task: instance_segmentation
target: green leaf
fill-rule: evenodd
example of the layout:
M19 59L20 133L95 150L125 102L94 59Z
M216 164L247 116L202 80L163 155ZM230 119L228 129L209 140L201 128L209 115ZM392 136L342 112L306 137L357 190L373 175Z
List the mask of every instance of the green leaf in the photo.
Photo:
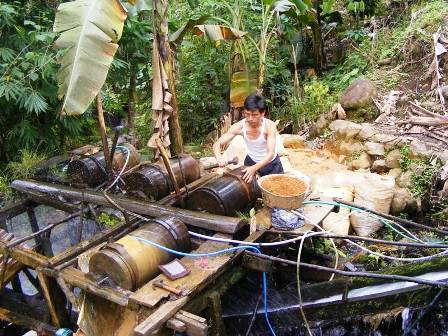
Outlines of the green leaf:
M76 1L60 4L57 11L53 29L56 33L60 33L59 38L55 41L54 46L60 49L68 49L60 61L61 65L58 74L59 90L58 95L60 99L64 98L61 114L70 115L78 115L84 113L100 90L104 83L114 56L118 47L117 43L121 36L126 15L126 11L118 0L76 0Z
M323 4L322 5L323 14L326 14L331 13L335 2L335 0L324 0Z
M9 62L10 61L14 58L15 54L15 52L11 49L4 47L0 47L0 59L5 62Z
M2 79L4 80L0 80L0 97L4 97L8 102L16 99L22 94L23 90L21 86L17 85L14 81L10 81L6 80Z
M43 112L47 109L48 105L44 98L37 92L33 90L29 89L31 90L26 90L24 94L20 97L19 102L21 108L25 108L26 111L38 115Z

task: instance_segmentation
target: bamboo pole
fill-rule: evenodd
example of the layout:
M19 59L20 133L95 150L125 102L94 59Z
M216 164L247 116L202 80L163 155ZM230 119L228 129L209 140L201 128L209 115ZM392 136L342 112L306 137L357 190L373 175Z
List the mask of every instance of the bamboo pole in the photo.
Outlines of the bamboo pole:
M97 93L99 94L96 97L96 106L98 121L98 129L101 137L104 156L106 166L106 170L109 176L110 177L112 173L112 163L110 159L110 154L107 140L106 125L105 127L104 115L101 97L101 93Z

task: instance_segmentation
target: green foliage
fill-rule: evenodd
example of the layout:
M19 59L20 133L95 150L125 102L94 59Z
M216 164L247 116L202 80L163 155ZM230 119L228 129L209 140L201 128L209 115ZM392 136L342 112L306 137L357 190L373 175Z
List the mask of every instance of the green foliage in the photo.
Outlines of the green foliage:
M7 199L9 195L11 192L11 190L9 186L9 180L6 175L0 174L0 204L2 199Z
M8 172L12 179L28 179L34 176L35 170L35 166L39 163L45 159L45 156L36 152L31 151L27 150L22 150L21 153L20 160L16 161L9 162L6 168L7 172Z
M16 0L6 3L0 1L0 36L2 36L2 44L0 48L0 111L0 159L4 161L9 159L16 160L21 150L26 148L48 152L63 150L66 138L73 138L80 135L83 123L89 117L61 119L58 115L59 102L57 100L56 73L57 67L55 59L61 55L53 50L51 45L55 36L51 30L54 13L52 8L43 5L39 2L33 1ZM86 130L91 134L91 129Z
M436 170L436 168L425 163L422 168L422 172L417 173L413 172L412 177L412 185L410 189L411 193L416 197L421 197L425 195L428 191L432 181L432 178Z
M119 221L118 219L103 212L98 216L98 221L99 223L104 225L107 228L111 228L115 226L119 223Z
M400 148L400 152L401 156L399 162L401 170L405 172L406 171L408 170L410 165L411 165L412 161L410 158L410 149L409 145L406 145Z

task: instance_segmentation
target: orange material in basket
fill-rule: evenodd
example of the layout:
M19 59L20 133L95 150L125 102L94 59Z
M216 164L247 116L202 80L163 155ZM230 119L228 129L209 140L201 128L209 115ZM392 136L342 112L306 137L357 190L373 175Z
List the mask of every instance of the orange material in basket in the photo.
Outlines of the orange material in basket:
M265 190L273 194L281 196L295 196L300 195L305 193L307 188L306 184L302 181L296 178L285 175L281 176L274 176L262 182L261 185Z

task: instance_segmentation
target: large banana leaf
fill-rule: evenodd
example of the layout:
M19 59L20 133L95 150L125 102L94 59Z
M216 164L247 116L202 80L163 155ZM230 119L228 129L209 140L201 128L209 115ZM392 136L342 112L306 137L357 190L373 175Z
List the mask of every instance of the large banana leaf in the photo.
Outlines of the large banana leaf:
M58 74L59 89L58 94L59 99L64 98L61 114L72 115L83 114L103 86L115 53L118 47L117 43L121 36L126 15L126 11L118 0L77 0L72 2L63 3L59 5L56 15L53 30L60 35L53 45L57 48L66 49L66 52L60 61L61 65Z
M208 37L211 41L230 40L235 40L241 38L248 33L234 28L229 27L220 25L195 25L193 31L194 35L204 35Z
M257 72L241 71L239 72L234 72L232 75L230 89L230 101L232 107L242 107L247 96L256 92L257 86Z

